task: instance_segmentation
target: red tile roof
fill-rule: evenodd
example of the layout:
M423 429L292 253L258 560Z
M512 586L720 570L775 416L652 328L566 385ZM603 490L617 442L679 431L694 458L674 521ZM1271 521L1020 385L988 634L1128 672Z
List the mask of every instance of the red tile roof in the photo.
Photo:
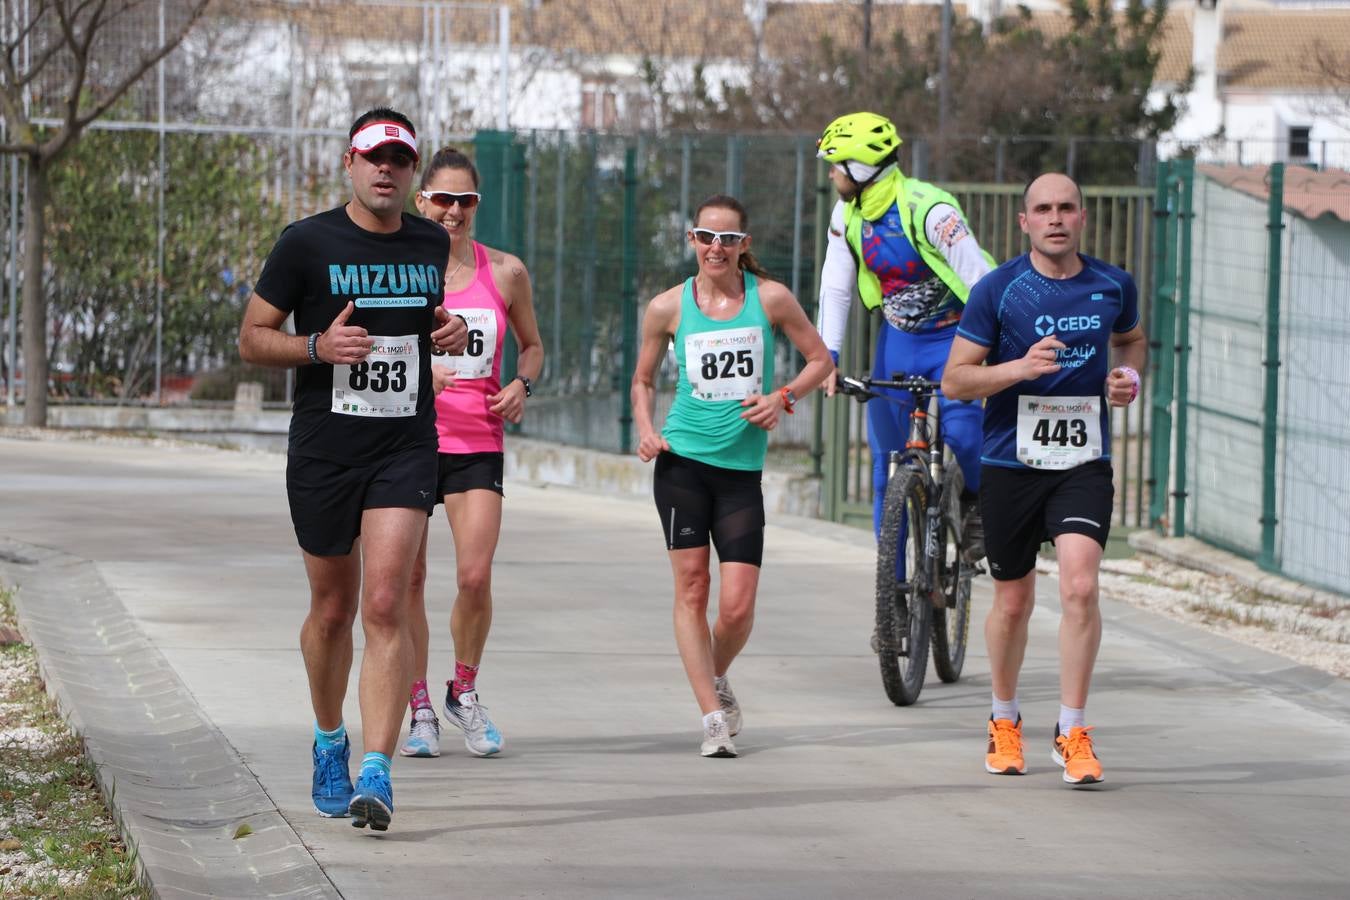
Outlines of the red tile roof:
M1309 219L1317 219L1325 214L1350 223L1350 171L1331 169L1322 171L1296 166L1289 166L1285 168L1283 204L1286 210ZM1199 165L1196 170L1201 174L1235 190L1263 200L1269 200L1269 166Z

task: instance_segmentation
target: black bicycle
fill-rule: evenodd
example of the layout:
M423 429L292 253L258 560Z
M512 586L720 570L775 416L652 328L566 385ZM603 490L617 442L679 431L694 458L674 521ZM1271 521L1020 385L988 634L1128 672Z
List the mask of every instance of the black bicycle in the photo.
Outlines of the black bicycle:
M907 390L915 398L905 450L889 452L889 474L878 541L874 649L878 654L883 685L888 698L898 706L914 704L924 685L931 637L935 669L943 683L958 681L965 660L971 612L971 580L984 569L967 558L960 498L964 482L959 465L947 455L938 400L939 381L897 373L889 380L840 376L839 391L863 403L875 398L898 403L898 399L874 389ZM897 559L904 560L904 578L898 575ZM902 543L901 524L907 525Z

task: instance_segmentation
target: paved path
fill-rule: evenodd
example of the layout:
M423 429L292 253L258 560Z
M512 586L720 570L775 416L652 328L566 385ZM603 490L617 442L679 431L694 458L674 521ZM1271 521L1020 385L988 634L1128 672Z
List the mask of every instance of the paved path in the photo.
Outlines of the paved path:
M900 710L885 701L869 650L871 556L866 535L801 520L771 525L756 630L733 674L746 719L737 761L698 757L698 717L671 638L669 574L654 512L648 504L511 482L496 575L497 612L480 688L508 742L501 759L475 760L447 733L440 760L395 760L395 824L382 837L313 815L308 798L310 719L297 638L307 592L284 501L282 457L132 444L0 439L0 580L19 585L21 618L38 643L49 677L102 760L157 886L165 896L763 897L990 896L1346 897L1350 892L1350 691L1345 683L1125 606L1106 604L1106 634L1090 709L1110 782L1093 790L1069 790L1049 758L1049 732L1057 709L1054 596L1045 593L1034 621L1022 692L1030 746L1026 778L986 776L980 764L990 685L978 626L961 683L929 683L918 706ZM453 573L448 529L434 520L432 681L445 679ZM232 826L244 820L257 833L231 842Z

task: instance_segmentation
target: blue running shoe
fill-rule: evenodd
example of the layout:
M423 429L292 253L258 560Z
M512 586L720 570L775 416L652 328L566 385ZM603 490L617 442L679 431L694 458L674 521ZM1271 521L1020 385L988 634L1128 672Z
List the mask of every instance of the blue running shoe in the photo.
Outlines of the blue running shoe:
M464 733L466 747L474 756L485 757L499 753L503 745L502 736L488 716L486 707L479 703L476 691L467 691L454 698L451 689L447 689L445 709L448 720L456 726Z
M323 817L344 817L348 815L348 808L353 792L353 786L349 774L350 741L345 737L342 746L320 751L316 743L313 748L313 761L312 798L317 812Z
M355 792L352 796L348 810L353 819L353 826L359 828L368 826L374 831L386 831L392 818L393 807L392 788L388 774L380 770L368 769L358 777Z

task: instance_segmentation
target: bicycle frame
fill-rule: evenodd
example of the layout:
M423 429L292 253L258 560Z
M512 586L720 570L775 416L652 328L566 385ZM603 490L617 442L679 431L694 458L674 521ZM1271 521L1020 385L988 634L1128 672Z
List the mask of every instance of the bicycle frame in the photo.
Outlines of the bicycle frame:
M935 607L945 608L945 598L934 587L933 573L937 564L939 524L944 498L945 439L941 426L941 406L938 395L939 383L915 376L909 377L896 373L890 381L871 379L844 379L856 382L869 396L896 401L887 395L876 393L875 388L891 388L910 391L914 399L914 407L910 413L909 432L904 450L891 450L888 457L888 480L901 468L909 467L920 473L925 482L927 505L925 512L924 572L911 574L910 581L916 581L920 578Z

